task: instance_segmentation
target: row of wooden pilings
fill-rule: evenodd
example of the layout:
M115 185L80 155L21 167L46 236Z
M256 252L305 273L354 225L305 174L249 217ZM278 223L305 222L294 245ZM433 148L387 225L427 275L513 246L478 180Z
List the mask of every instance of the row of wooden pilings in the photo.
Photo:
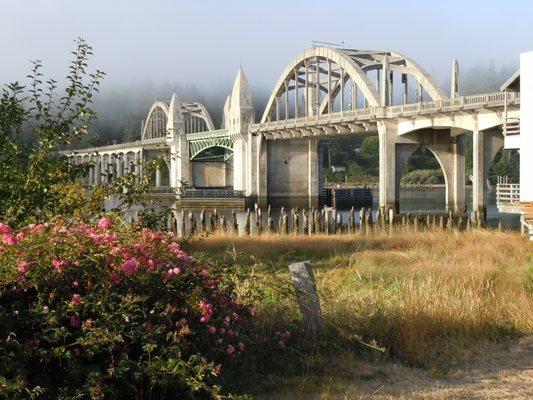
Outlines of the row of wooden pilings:
M447 229L468 229L484 226L476 214L469 216L465 213L457 214L451 213L412 213L394 214L392 209L387 213L383 213L379 210L374 214L371 209L361 208L358 212L352 207L348 212L347 223L344 222L342 213L334 208L308 209L293 208L288 211L281 207L276 225L269 206L265 218L261 208L255 206L252 212L249 208L246 212L244 226L240 230L236 211L231 211L231 217L214 209L212 212L202 209L197 217L194 211L181 210L176 212L168 222L168 228L184 236L192 236L203 233L226 233L250 235L273 234L280 234L284 235L295 234L311 235L318 234L336 234L357 233L366 234L386 230L393 230L394 226L410 227L415 230L434 228ZM358 222L355 213L360 214ZM497 228L501 229L501 222Z

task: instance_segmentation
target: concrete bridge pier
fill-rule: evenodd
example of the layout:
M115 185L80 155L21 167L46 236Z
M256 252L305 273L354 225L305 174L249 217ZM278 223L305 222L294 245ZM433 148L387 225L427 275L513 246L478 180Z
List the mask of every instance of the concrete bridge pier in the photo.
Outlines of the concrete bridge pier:
M483 131L479 130L473 130L473 155L472 188L472 212L477 213L482 222L486 221L487 207L487 199L488 187L487 183L491 164L498 151L504 146L504 137L496 128Z
M393 209L397 214L399 211L399 177L397 171L399 169L396 160L396 145L398 141L397 128L395 124L384 121L377 121L379 141L379 208L387 215L389 209Z
M185 135L178 135L171 140L167 141L170 149L170 187L182 187L192 183L190 174L189 145Z
M317 207L319 204L321 177L321 165L322 157L320 153L322 148L318 139L294 139L289 141L283 140L271 140L266 142L268 154L267 159L267 185L268 197L271 199L307 199L309 207Z

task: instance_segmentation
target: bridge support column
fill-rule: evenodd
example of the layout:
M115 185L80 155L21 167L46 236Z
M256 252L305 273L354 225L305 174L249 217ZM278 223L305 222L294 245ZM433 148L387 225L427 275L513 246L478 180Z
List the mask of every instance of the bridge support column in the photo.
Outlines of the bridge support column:
M379 206L382 211L385 212L392 208L395 212L399 212L399 197L396 196L399 191L399 181L397 189L397 171L396 154L397 132L397 128L392 124L382 121L378 121L379 147Z
M439 163L445 179L446 195L445 193L446 210L456 212L466 212L465 197L465 146L464 135L454 137L450 137L444 142L438 142L431 144L427 144L428 149L433 153Z
M310 139L308 142L308 185L309 207L319 207L320 189L320 159L321 161L320 152L320 147L318 139Z
M190 175L190 164L189 145L185 134L177 134L171 139L167 140L170 150L170 170L169 183L171 187L177 187L179 188L184 187L192 183ZM161 172L158 167L156 174L156 186L158 182L158 173L159 175L159 186L161 183Z
M161 187L161 170L159 166L156 168L155 175L155 186L157 187Z
M267 141L261 136L263 135L258 135L257 138L257 178L256 176L257 184L257 202L260 207L266 207L268 203L267 182L268 171L267 170L267 159L268 155L267 146Z
M123 175L123 159L121 154L120 153L116 155L116 167L115 165L116 171L116 178L122 177Z
M101 182L101 158L100 156L96 156L94 160L94 183L95 185L99 185Z
M142 155L141 151L134 153L134 173L136 177L136 179L138 182L141 178L141 169Z
M472 184L472 212L477 212L478 216L483 223L486 219L487 209L487 186L490 168L492 161L499 150L503 147L504 141L503 136L496 130L489 130L485 131L473 130L473 169L472 173L473 177Z
M234 149L233 155L234 159L234 172L233 176L234 182L233 181L234 190L241 191L246 191L246 178L247 172L246 153L246 142L245 137L241 136L235 140L233 145Z

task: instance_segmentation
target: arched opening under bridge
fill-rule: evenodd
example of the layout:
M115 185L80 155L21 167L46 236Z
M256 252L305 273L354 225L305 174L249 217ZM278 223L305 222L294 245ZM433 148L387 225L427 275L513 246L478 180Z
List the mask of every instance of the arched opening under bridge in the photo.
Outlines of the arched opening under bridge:
M233 186L233 151L226 147L217 145L205 148L198 153L191 159L192 181L194 187L222 187L227 188Z

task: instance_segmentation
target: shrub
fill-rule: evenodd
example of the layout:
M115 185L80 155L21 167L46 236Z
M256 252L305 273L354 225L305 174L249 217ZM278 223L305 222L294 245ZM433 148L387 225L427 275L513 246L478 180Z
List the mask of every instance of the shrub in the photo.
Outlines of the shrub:
M64 399L109 398L125 399L142 398L215 398L220 391L216 384L220 371L240 359L255 337L251 318L253 309L237 301L231 286L224 283L219 275L208 266L197 263L183 250L172 233L162 233L144 229L136 231L125 225L116 226L105 217L96 226L57 220L47 224L31 225L15 233L6 225L0 225L0 394L7 398L60 398Z

